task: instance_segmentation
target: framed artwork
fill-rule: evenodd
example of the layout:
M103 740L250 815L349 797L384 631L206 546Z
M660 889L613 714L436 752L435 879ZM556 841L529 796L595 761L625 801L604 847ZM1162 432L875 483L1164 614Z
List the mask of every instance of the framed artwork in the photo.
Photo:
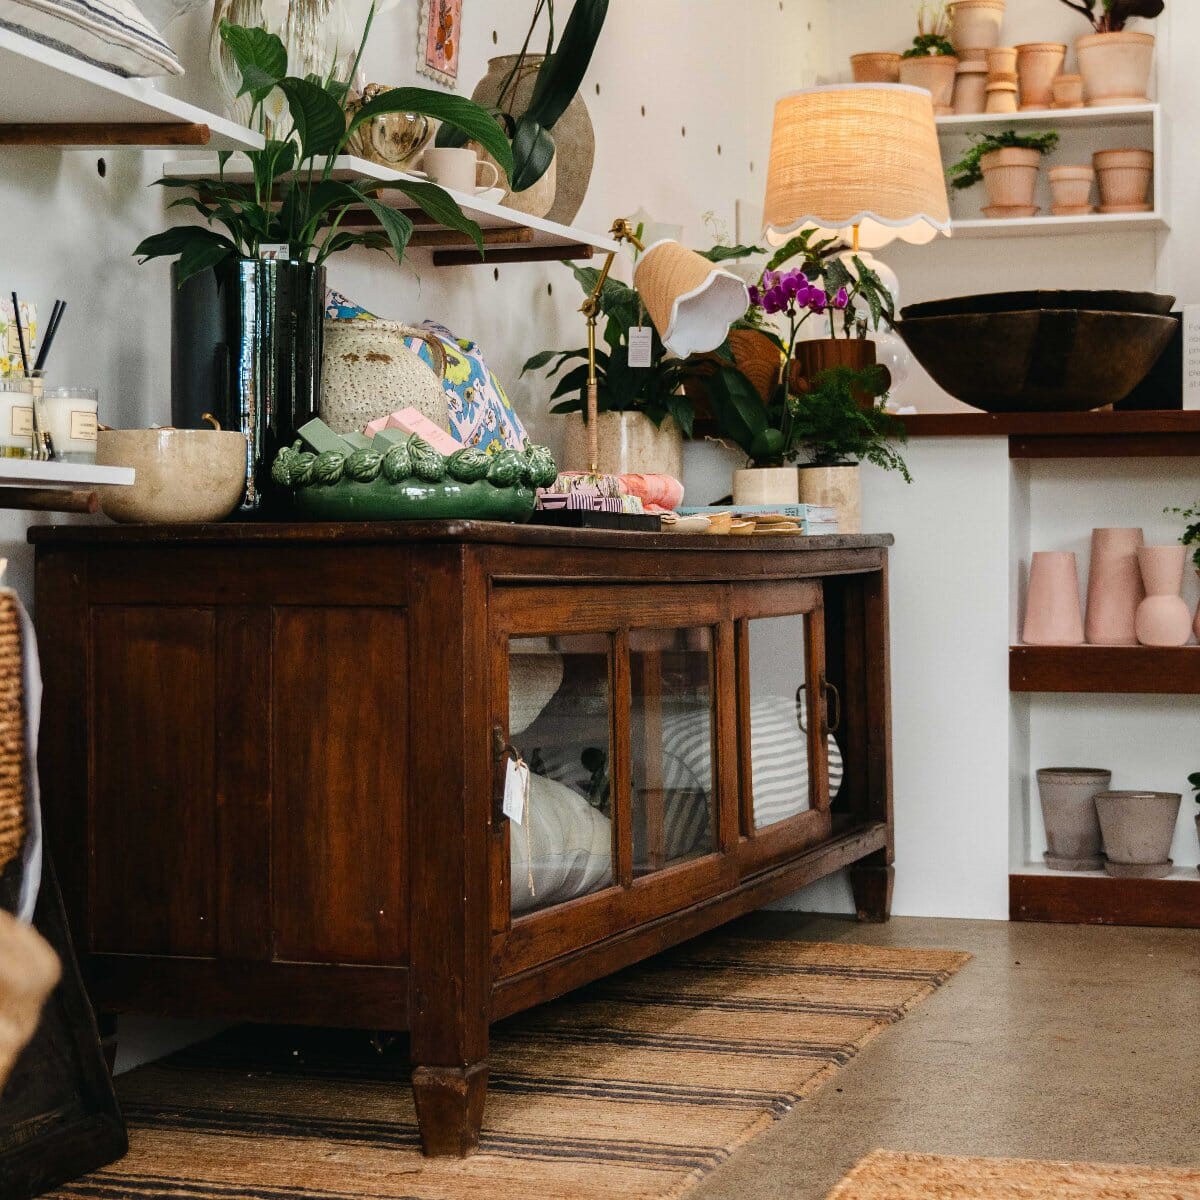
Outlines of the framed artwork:
M461 38L462 0L422 0L420 11L418 70L423 74L449 87L454 87L457 81Z

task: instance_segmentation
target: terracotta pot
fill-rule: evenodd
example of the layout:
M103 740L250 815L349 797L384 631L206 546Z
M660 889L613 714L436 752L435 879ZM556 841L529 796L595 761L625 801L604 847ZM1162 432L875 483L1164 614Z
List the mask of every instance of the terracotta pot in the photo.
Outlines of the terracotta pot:
M598 414L599 453L598 468L603 474L656 473L667 474L679 480L682 476L682 433L670 416L658 427L645 414L636 411L622 412L609 411ZM588 429L581 415L573 413L567 416L564 440L564 460L570 470L588 470Z
M799 494L801 503L828 506L836 511L839 533L861 533L861 469L856 465L822 467L818 466L802 466L799 470Z
M1051 191L1055 207L1065 207L1085 210L1090 207L1091 191L1095 176L1094 168L1087 166L1061 166L1052 168L1048 172Z
M1098 177L1101 206L1105 209L1124 209L1148 207L1148 198L1153 175L1153 152L1141 149L1115 149L1096 152L1093 156L1093 164Z
M964 48L990 48L998 45L1005 8L1005 0L955 0L949 6L952 18L951 42L960 52Z
M1051 107L1053 81L1061 72L1067 49L1065 44L1040 42L1024 44L1017 47L1017 66L1020 90L1021 111L1047 109Z
M1127 30L1119 32L1090 34L1078 39L1076 45L1086 102L1089 107L1097 107L1144 104L1148 102L1148 86L1153 64L1155 37L1151 34Z
M1160 546L1143 546L1138 549L1138 558L1146 595L1137 610L1135 626L1138 643L1148 646L1175 647L1187 644L1192 631L1192 614L1180 595L1187 549L1181 545Z
M854 82L868 82L899 83L901 54L893 52L867 52L853 55L850 59Z
M1088 643L1093 645L1124 646L1137 645L1136 612L1145 595L1137 553L1144 543L1143 530L1130 528L1096 528L1092 532L1085 635Z
M985 112L989 114L1000 114L1015 113L1017 109L1018 86L1014 83L1000 82L989 82L986 89Z
M1042 155L1036 150L1017 148L1003 148L984 155L980 161L990 206L1006 208L1032 206Z
M1022 641L1029 645L1080 645L1085 641L1081 615L1076 556L1073 552L1037 552L1033 554L1028 587Z
M809 381L820 371L840 366L863 370L877 363L876 343L868 339L848 338L821 338L797 342L789 366L789 386L794 393L802 393L807 390ZM877 398L859 391L856 395L860 409L874 408Z
M732 493L734 505L786 505L799 503L799 473L794 466L783 467L749 468L733 471Z
M1102 869L1104 860L1101 849L1101 832L1094 797L1108 789L1111 783L1111 772L1103 769L1077 768L1051 768L1036 771L1048 849L1043 856L1050 869L1073 871Z
M1117 877L1160 878L1169 874L1173 864L1169 856L1182 799L1181 794L1144 791L1099 792L1095 797L1104 849L1109 861L1105 865L1106 873Z
M959 61L957 57L942 55L923 55L915 57L902 59L900 66L900 83L926 89L931 93L935 115L950 115L953 111L953 90Z
M1003 75L1015 75L1017 68L1017 51L1015 47L994 47L986 50L985 59L988 69L989 76L993 77Z
M1083 81L1081 75L1068 75L1062 74L1055 79L1052 86L1053 103L1055 109L1073 109L1083 107Z
M982 113L986 106L988 74L986 63L965 61L960 63L957 70L954 94L954 112L961 115Z

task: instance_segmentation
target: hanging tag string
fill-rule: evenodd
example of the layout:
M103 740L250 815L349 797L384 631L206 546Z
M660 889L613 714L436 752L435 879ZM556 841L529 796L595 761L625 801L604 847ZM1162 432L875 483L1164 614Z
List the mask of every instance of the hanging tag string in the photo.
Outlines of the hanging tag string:
M536 898L536 891L532 866L531 802L531 771L519 753L516 757L516 765L521 774L523 793L523 801L522 806L524 831L526 844L527 872L527 883L531 898Z

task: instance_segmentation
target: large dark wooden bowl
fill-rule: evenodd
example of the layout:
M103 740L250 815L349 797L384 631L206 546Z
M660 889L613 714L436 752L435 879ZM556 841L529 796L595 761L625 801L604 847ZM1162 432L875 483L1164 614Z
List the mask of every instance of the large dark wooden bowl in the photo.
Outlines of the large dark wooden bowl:
M1088 411L1122 400L1145 378L1177 330L1179 324L1170 316L1070 310L981 314L903 319L895 326L920 363L942 388L968 405L991 413Z
M1007 313L1037 310L1077 310L1150 314L1164 316L1171 312L1175 302L1174 296L1127 291L1040 290L991 293L949 298L910 305L901 310L902 319L972 314Z

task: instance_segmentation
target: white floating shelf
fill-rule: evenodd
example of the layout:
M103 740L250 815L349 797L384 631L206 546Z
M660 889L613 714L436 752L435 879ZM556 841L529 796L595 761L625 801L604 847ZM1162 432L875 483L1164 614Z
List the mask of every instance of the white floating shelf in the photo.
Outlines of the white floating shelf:
M983 238L992 239L1016 237L1051 236L1165 231L1170 227L1161 213L1150 212L1135 214L1096 214L1074 217L1039 216L1016 219L991 219L985 218L952 221L953 238Z
M1006 114L972 114L941 116L936 119L939 134L943 136L959 135L978 130L989 130L1009 128L1036 130L1055 129L1061 130L1072 129L1125 128L1154 125L1162 112L1158 104L1145 105L1066 109L1035 110Z
M150 80L125 78L5 29L0 28L0 146L60 145L74 149L96 149L120 145L165 146L181 144L180 127L206 127L210 134L204 144L211 149L258 149L264 144L261 137L247 128L158 91ZM45 138L40 140L36 126L56 127L68 137L47 128ZM144 126L164 126L160 139L154 131Z
M136 474L133 468L65 462L41 461L28 459L0 458L0 486L20 486L65 487L108 485L132 485Z
M532 252L529 257L548 258L554 250L587 247L602 253L617 249L619 244L606 235L601 235L521 213L496 202L446 189L467 216L476 221L483 230L529 230L529 238L523 242L492 247L487 261L518 261L522 254ZM381 198L391 206L410 212L416 205L400 191L386 186L404 181L421 182L425 180L352 156L340 156L335 162L331 178L343 180L370 180L382 185ZM194 179L216 177L217 163L210 155L175 159L164 164L164 174L178 178ZM460 255L467 250L475 261L480 261L473 245L412 248L411 254L433 253L435 261L445 255ZM229 182L246 182L253 179L246 159L235 157L226 166L224 176ZM434 227L418 221L420 233Z

